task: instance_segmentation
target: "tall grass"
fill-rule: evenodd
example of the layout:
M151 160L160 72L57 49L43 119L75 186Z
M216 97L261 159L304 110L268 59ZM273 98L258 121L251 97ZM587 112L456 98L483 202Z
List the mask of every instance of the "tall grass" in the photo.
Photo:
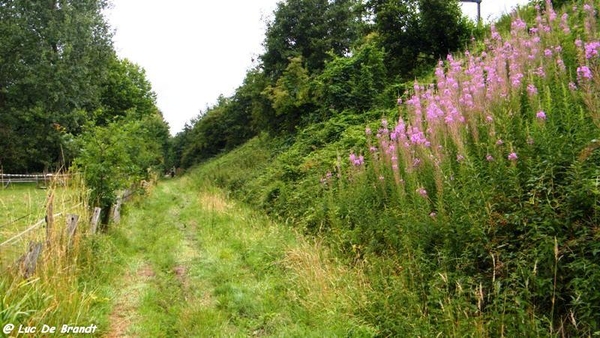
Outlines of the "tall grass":
M25 234L15 242L2 247L2 262L0 280L0 322L4 325L9 323L14 325L35 326L40 330L42 325L57 326L66 325L88 326L94 324L102 327L106 326L105 313L108 303L103 285L107 283L111 270L102 268L107 258L115 259L109 243L102 237L91 236L88 231L90 215L85 202L85 191L76 176L71 182L55 182L44 191L45 199L39 190L28 190L21 188L2 190L4 206L21 212L29 212L33 215L17 222L11 222L11 233L5 233L3 238L9 238L26 229L29 224L24 222L45 217L47 205L52 201L54 215L61 212L61 216L54 217L54 225L49 237L46 236L46 228L40 227ZM17 260L26 250L31 240L43 243L42 253L38 259L35 273L25 278ZM69 239L66 233L66 214L75 214L79 216L78 226L73 238ZM8 203L16 196L21 196L14 199L14 209Z

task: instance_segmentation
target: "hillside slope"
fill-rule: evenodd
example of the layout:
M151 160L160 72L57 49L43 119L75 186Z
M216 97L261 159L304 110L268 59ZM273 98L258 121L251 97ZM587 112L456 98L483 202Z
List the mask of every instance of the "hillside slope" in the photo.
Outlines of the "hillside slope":
M365 320L378 327L382 336L448 335L453 336L589 336L600 332L600 294L595 286L600 283L600 190L598 184L600 162L598 96L600 85L600 46L597 22L599 1L578 1L557 12L547 3L545 9L530 7L521 10L516 17L502 19L486 40L474 45L471 52L447 58L430 78L418 82L403 94L398 110L372 111L362 115L341 114L300 131L293 139L273 139L263 136L197 169L194 174L229 189L233 194L300 229L325 239L349 265L361 264L372 287L372 307L362 313Z

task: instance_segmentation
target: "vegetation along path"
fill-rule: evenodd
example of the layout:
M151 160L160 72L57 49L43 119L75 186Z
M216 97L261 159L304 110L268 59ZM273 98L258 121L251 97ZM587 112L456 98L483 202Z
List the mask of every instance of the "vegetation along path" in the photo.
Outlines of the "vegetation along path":
M109 337L159 337L188 336L201 337L292 336L313 337L334 336L372 336L377 330L360 321L353 313L367 302L365 294L366 285L357 270L351 270L334 261L325 248L298 235L288 228L270 222L267 218L230 200L218 189L194 184L193 178L184 178L162 182L139 205L131 206L126 216L118 227L126 239L122 245L128 261L126 271L115 285L115 299L110 320Z

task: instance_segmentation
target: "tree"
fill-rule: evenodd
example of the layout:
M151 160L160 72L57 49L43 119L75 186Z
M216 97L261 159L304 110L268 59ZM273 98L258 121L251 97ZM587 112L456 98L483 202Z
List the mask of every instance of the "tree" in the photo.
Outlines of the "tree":
M139 119L134 112L119 118L105 126L89 126L79 139L81 152L74 162L74 167L83 174L86 185L90 190L89 202L91 206L103 208L104 212L104 223L108 222L107 213L115 201L118 191L128 187L140 180L147 179L151 170L162 172L164 168L165 153L169 135L167 126L157 111L156 114Z
M272 106L275 113L275 119L272 123L271 129L282 131L293 132L300 123L303 115L307 115L313 109L309 95L310 79L308 72L302 65L302 57L290 58L290 62L283 74L279 78L274 86L268 86L264 92L269 98L272 103Z
M413 70L416 68L420 51L423 50L423 40L420 35L419 26L418 8L415 0L369 0L366 4L367 11L373 19L373 26L381 45L386 50L386 58L385 62L391 78L399 76L405 79L413 75Z
M135 109L136 113L139 118L153 114L157 111L156 104L156 95L152 90L151 84L146 77L145 70L138 65L133 63L127 59L119 59L115 57L110 62L106 79L102 84L101 91L101 95L102 111L95 118L97 124L102 126L106 124L116 117L125 116L128 110Z
M468 20L462 16L457 0L368 0L365 5L366 11L373 20L373 27L380 40L380 44L386 51L386 65L388 69L389 78L393 79L398 78L405 81L413 79L432 67L440 58L444 58L448 53L458 50L466 45L473 29Z
M331 55L343 55L348 52L351 45L357 37L359 20L355 11L356 0L288 0L279 3L275 13L274 20L268 24L264 45L265 52L261 57L262 65L267 76L274 81L283 74L289 63L290 58L302 57L306 68L311 74L322 70L327 60L331 59Z
M419 0L419 14L421 25L421 36L426 43L425 48L425 52L430 58L434 62L445 57L452 52L464 48L467 44L471 36L471 32L474 27L470 27L468 20L462 14L458 1L438 0Z
M64 136L78 133L89 118L88 113L99 108L99 86L105 76L108 62L114 53L112 46L111 35L102 15L102 11L108 4L103 0L47 0L4 0L0 5L0 127L0 147L4 150L0 155L0 163L6 171L39 171L60 165Z
M385 89L386 68L384 64L385 53L371 41L355 51L351 57L339 57L328 63L323 73L314 80L315 96L326 116L328 111L340 111L349 110L358 113L371 109L377 103L377 99Z

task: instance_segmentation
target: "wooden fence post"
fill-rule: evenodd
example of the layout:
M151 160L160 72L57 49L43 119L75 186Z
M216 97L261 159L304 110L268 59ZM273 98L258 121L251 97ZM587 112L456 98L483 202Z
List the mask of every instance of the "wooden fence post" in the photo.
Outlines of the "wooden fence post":
M29 242L28 252L21 258L22 263L21 267L23 275L27 279L32 276L35 272L37 264L38 259L42 251L43 246L41 242Z
M53 204L54 194L52 191L49 196L48 199L46 210L46 239L48 243L48 245L51 241L52 230L54 222L53 209Z
M74 214L68 214L67 217L67 231L68 243L68 247L72 246L73 239L77 228L77 224L79 219L79 216Z
M123 198L121 197L117 197L117 201L113 209L112 219L115 224L118 224L120 221L120 212L123 201Z
M97 231L97 227L100 220L101 212L101 208L97 207L93 209L94 210L91 222L91 232L92 234L96 234Z
M125 203L126 202L130 200L132 195L133 195L133 191L131 189L127 189L123 192L121 200L122 199Z

